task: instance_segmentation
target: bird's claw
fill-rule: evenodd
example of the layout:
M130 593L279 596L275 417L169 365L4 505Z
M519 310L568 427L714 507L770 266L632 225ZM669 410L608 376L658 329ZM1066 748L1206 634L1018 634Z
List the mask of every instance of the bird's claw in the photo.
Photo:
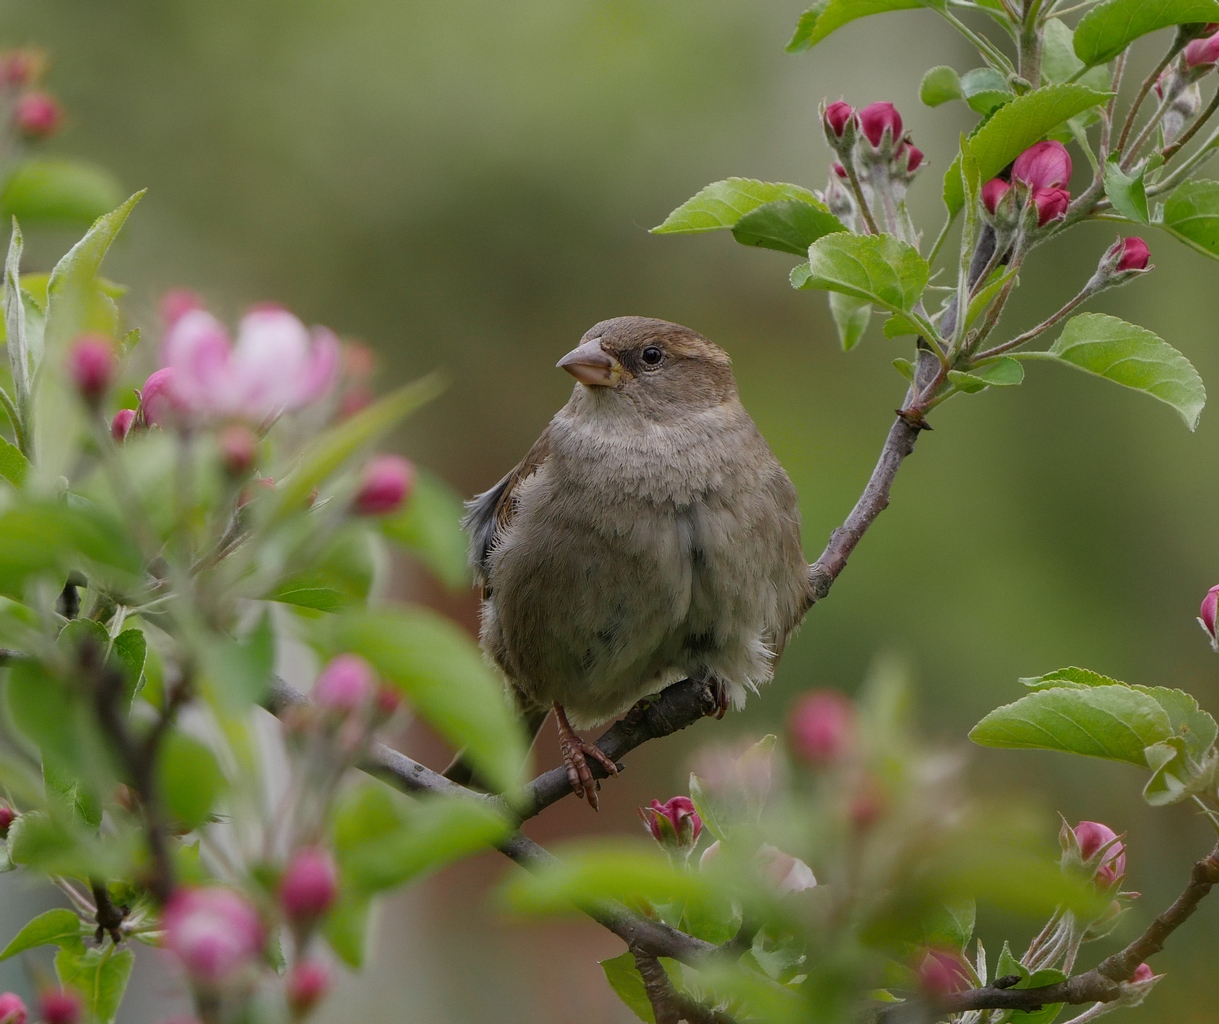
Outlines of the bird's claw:
M619 775L619 770L614 761L593 743L587 743L578 736L571 734L560 737L560 747L569 782L578 798L585 799L595 811L600 807L597 795L599 784L594 778L588 763L588 757L594 758L610 775Z

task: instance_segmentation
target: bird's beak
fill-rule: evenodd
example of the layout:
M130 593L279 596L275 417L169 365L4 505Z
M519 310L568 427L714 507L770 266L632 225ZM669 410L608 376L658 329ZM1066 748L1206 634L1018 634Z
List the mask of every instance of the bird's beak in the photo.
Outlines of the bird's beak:
M586 386L595 387L611 387L616 385L621 378L623 370L620 362L602 350L599 339L585 343L573 350L557 362L557 367L564 369Z

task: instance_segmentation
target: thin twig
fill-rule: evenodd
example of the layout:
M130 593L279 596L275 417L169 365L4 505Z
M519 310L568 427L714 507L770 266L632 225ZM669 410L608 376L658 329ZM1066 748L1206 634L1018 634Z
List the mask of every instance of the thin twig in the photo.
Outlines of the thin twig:
M1161 155L1166 162L1188 143L1199 130L1219 108L1219 89L1202 113L1186 131L1174 142L1161 151Z
M1179 32L1170 50L1143 81L1128 113L1118 140L1116 150L1120 155L1125 149L1126 143L1133 128L1138 111L1147 95L1154 85L1164 70L1177 54L1184 48L1185 43Z

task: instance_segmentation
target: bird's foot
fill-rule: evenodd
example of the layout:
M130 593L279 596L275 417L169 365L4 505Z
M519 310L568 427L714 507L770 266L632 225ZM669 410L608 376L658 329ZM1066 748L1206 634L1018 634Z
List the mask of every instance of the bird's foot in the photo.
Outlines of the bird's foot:
M554 709L559 733L560 748L569 781L576 796L587 801L595 811L600 806L597 794L598 783L594 778L588 763L590 757L599 763L608 774L616 776L620 773L615 762L594 743L587 742L577 735L568 722L563 708L556 704Z
M716 720L720 720L724 717L731 702L731 698L728 685L723 680L715 679L710 683L717 702L716 707L717 707Z

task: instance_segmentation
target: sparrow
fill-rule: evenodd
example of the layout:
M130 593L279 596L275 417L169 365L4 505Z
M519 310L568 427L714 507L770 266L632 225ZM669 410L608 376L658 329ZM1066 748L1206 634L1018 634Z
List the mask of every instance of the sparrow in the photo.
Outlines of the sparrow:
M729 358L721 348L690 328L658 319L628 316L599 322L556 364L577 379L572 394L519 464L490 489L466 504L470 560L482 592L480 641L524 715L536 725L553 709L566 771L574 791L596 808L599 801L587 758L618 774L613 760L574 731L607 721L684 677L710 682L720 700L720 713L772 678L777 660L812 601L809 567L802 550L800 517L794 486L740 401Z

